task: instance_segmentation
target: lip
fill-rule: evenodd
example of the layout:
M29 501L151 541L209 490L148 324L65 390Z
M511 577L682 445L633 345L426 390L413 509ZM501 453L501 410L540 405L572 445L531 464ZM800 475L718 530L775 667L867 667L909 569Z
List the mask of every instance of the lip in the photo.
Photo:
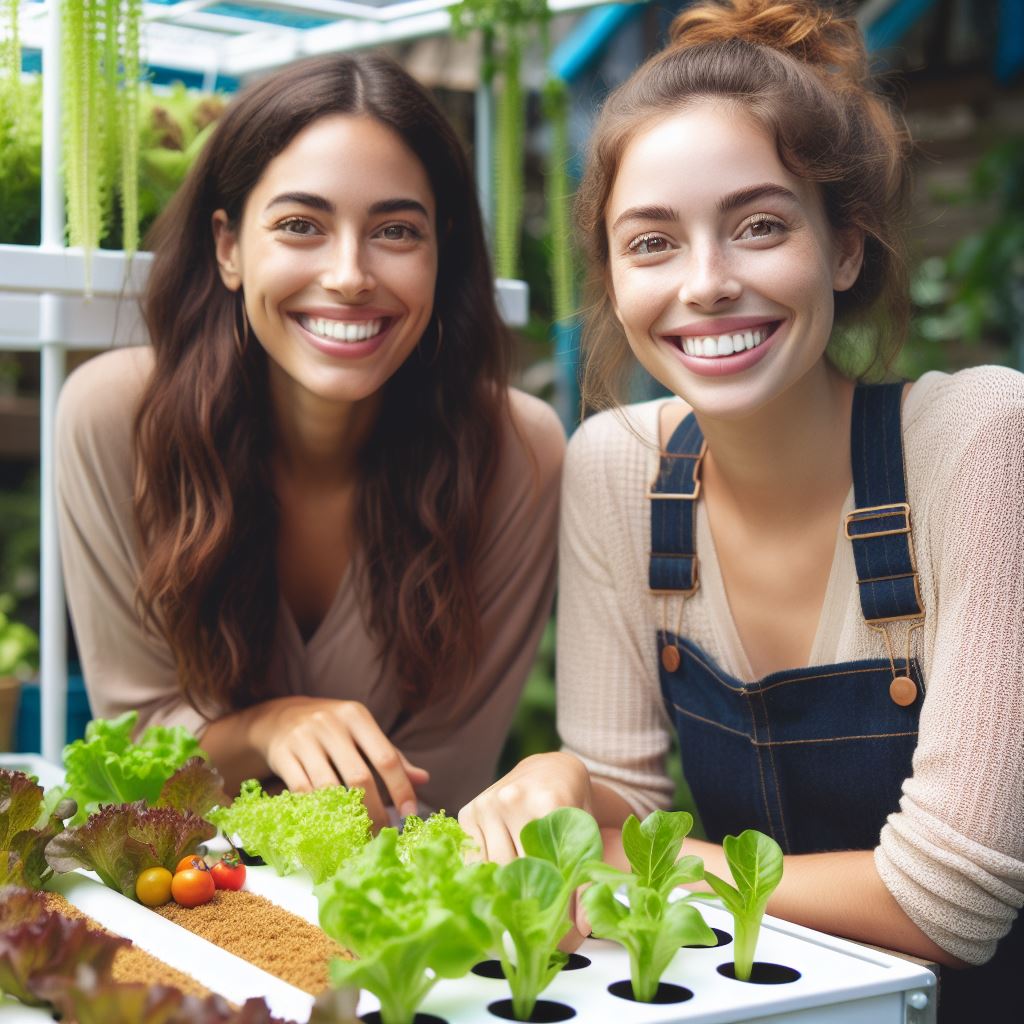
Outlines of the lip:
M717 321L708 321L701 323L701 332L682 335L687 337L741 330L773 322L778 324L775 330L757 347L727 356L708 358L687 355L673 338L666 341L671 350L687 369L702 377L718 377L742 372L752 367L762 360L785 330L788 320L766 320L762 318L730 318ZM730 325L711 330L707 329L717 324Z
M330 315L323 311L304 310L301 314L292 314L291 318L306 341L316 350L332 358L339 359L359 359L373 354L389 339L399 318L394 315L364 307L360 309L360 316L338 316L338 310L333 310ZM383 319L387 321L380 333L364 341L358 342L346 342L329 340L312 333L303 326L299 319L300 315L353 322L372 319ZM366 311L375 314L367 316Z

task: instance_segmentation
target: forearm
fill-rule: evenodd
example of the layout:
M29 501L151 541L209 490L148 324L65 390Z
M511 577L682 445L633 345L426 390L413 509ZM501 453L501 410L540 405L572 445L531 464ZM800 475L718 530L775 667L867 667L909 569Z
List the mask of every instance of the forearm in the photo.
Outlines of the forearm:
M963 963L933 943L904 912L885 886L875 869L873 851L844 851L786 856L782 881L769 901L766 911L771 915L824 932L896 950L950 967L964 967ZM702 857L707 870L728 880L731 876L721 846L689 838L684 845L684 852Z

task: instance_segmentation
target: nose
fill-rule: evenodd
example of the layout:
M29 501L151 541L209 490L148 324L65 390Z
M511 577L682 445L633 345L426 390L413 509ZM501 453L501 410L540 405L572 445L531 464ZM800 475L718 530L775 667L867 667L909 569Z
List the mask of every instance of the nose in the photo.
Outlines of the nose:
M337 293L345 299L354 299L365 293L370 292L375 286L375 281L368 263L367 254L357 238L339 239L337 245L333 248L321 274L321 283L325 289Z
M712 241L691 244L683 270L683 276L678 293L680 301L693 308L712 309L739 298L742 287L728 254L722 246Z

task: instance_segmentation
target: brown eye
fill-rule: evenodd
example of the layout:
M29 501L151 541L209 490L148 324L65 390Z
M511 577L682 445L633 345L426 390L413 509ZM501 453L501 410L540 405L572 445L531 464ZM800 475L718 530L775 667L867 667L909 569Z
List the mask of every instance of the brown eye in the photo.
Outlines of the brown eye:
M782 234L785 228L782 222L772 217L762 216L750 220L746 225L741 234L741 238L763 239L775 237Z
M667 239L658 235L647 234L639 237L630 242L628 246L629 252L633 254L645 255L662 253L668 250L669 246Z

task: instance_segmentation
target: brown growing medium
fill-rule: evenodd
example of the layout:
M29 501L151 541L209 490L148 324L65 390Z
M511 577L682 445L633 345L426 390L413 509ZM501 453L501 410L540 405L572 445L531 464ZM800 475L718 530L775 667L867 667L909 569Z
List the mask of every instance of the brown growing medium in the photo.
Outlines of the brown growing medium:
M165 985L175 988L185 994L205 998L211 994L209 990L198 983L195 979L163 962L134 944L118 951L114 959L111 973L114 980L123 983L139 983L147 985ZM67 918L85 920L90 928L99 931L108 931L66 900L62 895L55 893L44 893L48 909Z
M322 930L260 896L246 891L217 890L211 902L188 910L171 902L155 910L162 916L241 958L312 995L318 995L330 987L328 965L332 958L352 959L351 954L325 935Z

